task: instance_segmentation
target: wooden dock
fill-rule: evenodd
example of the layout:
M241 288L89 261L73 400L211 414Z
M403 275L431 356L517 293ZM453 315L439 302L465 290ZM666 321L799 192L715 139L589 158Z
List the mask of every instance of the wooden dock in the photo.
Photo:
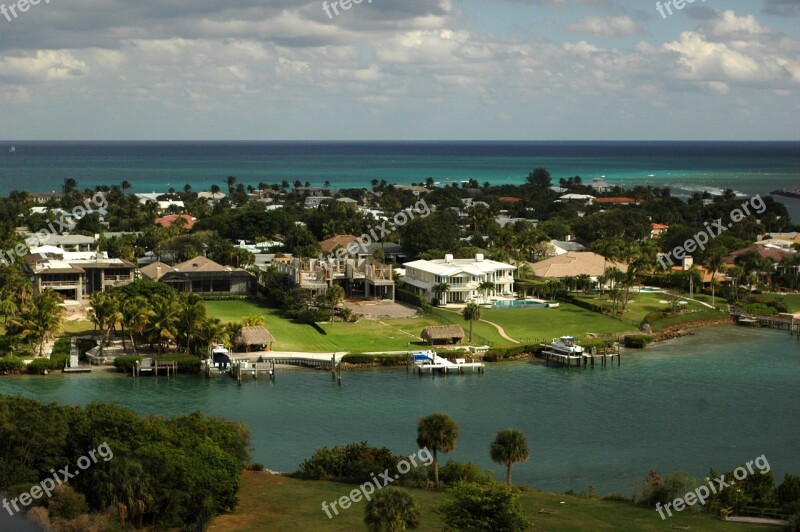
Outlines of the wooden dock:
M552 360L554 367L565 367L570 370L574 362L575 367L594 368L597 359L600 367L608 367L610 359L612 367L615 357L618 365L616 366L621 367L621 355L618 346L616 352L605 350L598 354L597 349L592 347L591 352L577 355L568 355L550 350L551 346L546 344L540 344L544 348L538 357L544 358L546 362L546 366L550 366Z
M787 330L791 336L795 336L800 342L800 319L795 318L794 314L780 314L776 316L769 316L755 315L744 313L741 309L734 307L730 312L737 324L741 326L769 328L783 330Z
M167 377L177 375L178 371L177 361L165 361L155 360L151 357L143 357L141 364L137 363L134 367L133 372L133 377L138 377L143 374L159 376L159 372L164 371Z
M342 377L342 366L341 359L337 361L335 353L330 360L315 358L293 357L260 358L258 362L251 362L247 360L240 360L232 362L228 368L227 373L241 384L244 377L249 375L254 379L258 379L262 375L266 375L271 381L275 381L278 365L285 365L315 368L329 368L333 379L341 385ZM214 371L214 366L207 362L205 370L207 376L211 376Z

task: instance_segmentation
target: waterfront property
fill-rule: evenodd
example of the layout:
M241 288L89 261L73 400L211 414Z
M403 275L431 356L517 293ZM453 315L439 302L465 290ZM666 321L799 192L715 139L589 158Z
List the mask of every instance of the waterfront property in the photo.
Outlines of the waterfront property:
M493 289L486 295L509 297L513 296L513 273L516 268L509 264L485 259L482 254L477 254L474 259L454 259L452 255L446 255L444 259L414 261L405 264L405 286L429 301L437 299L442 306L451 303L465 303L482 296L481 287L482 283L493 283ZM439 291L438 287L446 285L447 289Z
M249 326L247 327L242 327L236 335L231 340L232 344L237 347L242 348L248 353L252 350L259 351L271 351L276 341L272 334L265 328L261 326Z
M118 258L109 258L105 252L63 252L55 248L26 256L23 261L23 267L33 280L36 294L48 288L56 291L65 299L80 301L96 292L102 292L112 287L130 283L134 278L135 266L129 262Z
M377 299L395 301L395 285L393 268L389 265L361 258L300 259L296 258L287 260L275 260L274 263L278 270L289 278L292 284L310 292L314 296L325 293L334 284L341 286L348 297L357 297L369 299Z
M170 266L160 262L156 262L144 267L140 270L143 278L164 283L183 293L190 293L202 296L254 296L257 292L257 281L255 276L246 270L221 265L205 257L196 257L174 266Z

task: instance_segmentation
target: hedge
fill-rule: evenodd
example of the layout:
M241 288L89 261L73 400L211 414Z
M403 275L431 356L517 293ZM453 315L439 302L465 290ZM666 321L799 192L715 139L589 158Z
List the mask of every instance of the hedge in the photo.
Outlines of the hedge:
M129 370L132 373L134 369L137 362L141 364L142 357L138 355L132 355L130 356L122 356L116 357L113 363L114 367L119 371L124 371L126 374Z
M67 356L51 356L51 358L38 358L33 360L27 367L27 372L31 374L42 374L45 370L50 371L62 370L65 366L68 358Z
M522 355L534 355L542 348L537 344L524 344L507 347L496 347L489 349L487 353L483 356L483 360L489 362L496 362L513 358L516 358Z
M411 304L415 306L421 307L427 302L420 296L412 292L403 289L397 288L395 291L395 296L396 300L402 301Z
M673 315L659 320L655 322L649 322L653 331L657 332L669 327L686 323L726 318L727 314L718 311L706 310L708 311L689 312L689 313Z
M0 372L16 373L22 370L25 366L24 361L20 358L9 356L0 358Z
M167 362L177 362L177 368L179 373L196 373L201 371L202 362L198 356L182 354L168 354L154 357L154 361Z
M379 355L357 354L349 354L342 357L342 362L355 365L372 365L377 364L381 366L396 366L405 365L407 359L407 355Z

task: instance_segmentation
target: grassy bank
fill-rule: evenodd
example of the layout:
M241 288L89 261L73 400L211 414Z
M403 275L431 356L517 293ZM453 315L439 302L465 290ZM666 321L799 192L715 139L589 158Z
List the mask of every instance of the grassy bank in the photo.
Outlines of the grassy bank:
M334 501L354 489L352 485L330 482L297 480L286 477L248 471L242 476L241 502L235 512L213 519L209 528L218 531L273 530L299 531L312 530L346 531L366 530L363 520L365 503L361 501L329 520L321 508L322 501ZM674 527L691 530L748 532L767 528L724 523L706 514L683 512L663 522L654 509L638 508L627 503L529 490L524 492L520 500L525 512L534 523L533 529L547 531L583 531L587 530L650 531L670 530ZM441 529L441 522L433 510L443 499L443 493L417 489L408 489L421 509L420 531L436 531Z

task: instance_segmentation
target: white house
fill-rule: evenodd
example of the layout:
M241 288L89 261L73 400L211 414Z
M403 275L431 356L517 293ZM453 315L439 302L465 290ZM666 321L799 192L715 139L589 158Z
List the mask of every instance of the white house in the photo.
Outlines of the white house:
M454 303L465 303L484 295L479 292L480 284L488 281L494 283L494 289L488 295L513 296L513 273L516 268L510 264L484 259L483 254L477 254L474 259L454 259L452 255L446 255L444 259L430 260L418 260L405 264L405 284L414 292L421 295L429 301L438 298L441 304ZM434 294L434 287L442 284L448 285L448 291Z

